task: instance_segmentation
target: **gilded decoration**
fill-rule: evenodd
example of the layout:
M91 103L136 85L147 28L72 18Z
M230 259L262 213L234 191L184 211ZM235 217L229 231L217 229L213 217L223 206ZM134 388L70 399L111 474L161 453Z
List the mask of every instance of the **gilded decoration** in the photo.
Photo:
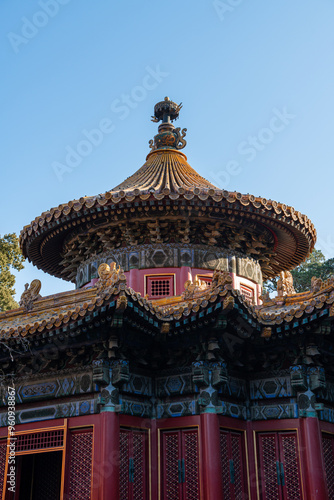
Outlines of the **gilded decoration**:
M152 244L143 244L139 247L135 246L129 246L107 250L95 256L93 251L91 257L85 260L77 267L76 282L77 287L81 287L95 278L97 278L97 269L100 264L104 262L109 263L113 261L125 271L132 269L143 269L165 267L178 267L187 266L197 268L212 270L217 269L234 272L239 276L249 279L259 284L262 284L262 275L260 263L253 257L244 255L240 252L228 250L221 247L208 247L203 244L199 245L186 243L156 243ZM156 227L153 223L150 231L155 231ZM172 226L169 226L172 232Z
M115 295L120 293L121 290L124 295L124 291L126 284L126 278L123 270L119 266L117 269L115 262L112 262L110 265L103 263L99 266L98 271L99 278L96 284L96 295L99 302L109 298L111 295ZM123 299L120 303L118 307L121 308L125 308Z
M293 285L293 277L290 271L283 271L280 273L280 277L277 283L277 290L278 296L284 296L294 294L295 292Z
M29 283L25 284L25 289L21 296L19 303L20 307L23 307L26 311L30 311L33 307L35 301L41 298L41 296L39 293L41 289L41 281L37 279L34 279L29 286Z

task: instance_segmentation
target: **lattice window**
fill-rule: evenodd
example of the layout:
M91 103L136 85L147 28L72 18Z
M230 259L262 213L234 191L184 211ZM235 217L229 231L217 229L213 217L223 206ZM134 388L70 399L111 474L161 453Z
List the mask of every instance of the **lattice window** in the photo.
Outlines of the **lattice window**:
M147 431L141 430L134 430L127 428L121 428L120 433L120 500L141 500L146 498L147 494L147 466L146 462L147 452Z
M260 435L259 440L261 470L260 468L261 478L261 483L264 500L277 500L280 498L278 481L277 480L277 469L276 463L278 462L277 449L277 438L275 434L270 434L266 435Z
M178 472L179 446L180 445L178 432L169 433L165 432L164 435L164 467L163 471L164 475L164 500L179 500L179 476Z
M7 441L5 440L1 440L0 443L0 494L2 494L4 481L4 477L6 461Z
M244 285L240 285L240 291L244 298L248 301L253 304L254 302L254 289Z
M244 453L243 436L241 432L228 430L229 429L220 429L220 440L221 458L222 472L223 494L224 497L232 500L239 499L247 498L246 487L246 481L244 463Z
M68 491L70 499L91 500L91 487L92 465L93 439L93 433L91 429L71 432L70 449L70 460L69 483Z
M244 498L244 481L242 463L242 435L239 433L231 433L231 454L233 462L234 488L234 494L236 499L240 499Z
M230 480L229 457L229 447L228 445L229 433L225 431L221 430L220 433L220 439L221 461L222 473L223 495L224 498L230 498Z
M129 458L129 432L127 431L121 430L120 435L120 500L128 500L129 494L129 462L128 464Z
M332 499L334 498L334 436L324 433L323 432L322 437L323 450L326 476L326 482L328 490L329 498Z
M198 434L197 430L191 429L182 429L174 431L163 431L162 436L162 500L199 500L200 496L199 477L199 453Z
M261 486L263 500L275 500L279 499L286 500L300 500L302 497L300 475L300 471L297 446L297 436L296 432L275 432L273 433L260 433L258 437Z
M49 448L63 447L64 437L64 429L58 429L56 430L39 432L24 434L16 434L17 441L16 442L16 453L27 451L31 451Z
M199 500L199 477L198 454L198 436L197 431L191 430L193 431L184 431L184 448L185 470L185 499L190 500Z
M146 435L142 432L135 432L133 435L133 461L134 465L133 480L133 498L136 500L145 499L145 439Z
M174 296L174 276L149 276L146 283L147 293L150 298L156 298L156 299L165 297Z
M291 434L287 435L281 435L281 459L284 467L285 485L286 494L285 497L288 500L293 500L301 498L300 473L298 465L297 449L296 434Z

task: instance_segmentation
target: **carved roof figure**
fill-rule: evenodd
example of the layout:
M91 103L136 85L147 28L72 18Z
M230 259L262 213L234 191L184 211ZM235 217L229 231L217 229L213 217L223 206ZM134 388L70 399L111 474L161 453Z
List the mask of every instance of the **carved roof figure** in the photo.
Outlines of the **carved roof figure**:
M278 296L284 296L293 294L295 291L293 285L293 278L291 272L287 271L283 271L280 273L280 277L277 283L277 288Z
M323 282L321 278L312 277L311 280L311 291L314 293L318 292L321 289Z
M25 284L25 289L21 296L19 303L20 307L22 307L27 311L31 310L35 301L41 298L41 295L39 295L39 292L41 288L41 281L37 279L35 279L31 282L30 287L28 283Z

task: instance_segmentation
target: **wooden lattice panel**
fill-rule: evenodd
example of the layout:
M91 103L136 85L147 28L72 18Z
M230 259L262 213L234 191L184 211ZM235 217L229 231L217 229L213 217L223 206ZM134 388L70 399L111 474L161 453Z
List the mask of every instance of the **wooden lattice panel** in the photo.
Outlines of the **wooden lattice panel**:
M279 500L281 497L277 477L277 472L276 463L278 458L277 453L278 453L277 446L277 439L275 434L259 435L260 466L261 486L263 500Z
M329 498L334 500L334 436L327 434L323 433L322 436L323 451L325 467L326 475L326 482L328 490Z
M70 454L69 491L69 498L79 500L91 500L91 487L92 465L93 439L93 434L92 430L84 431L75 431L71 433Z
M129 432L127 431L121 430L120 435L120 458L119 456L120 464L120 500L128 500L129 494Z
M64 429L58 429L56 430L39 432L23 434L16 434L17 441L16 442L16 453L39 450L43 449L52 448L63 447L64 437Z
M145 498L145 441L146 435L142 432L133 432L133 458L134 466L133 489L133 500L140 500Z
M220 435L221 465L223 492L223 497L232 500L237 500L247 498L246 487L247 482L245 475L243 433L238 431L220 428Z
M234 476L234 496L236 499L240 499L244 498L244 482L242 466L242 435L238 433L231 433L231 454L233 462Z
M120 433L120 500L141 500L147 497L148 480L147 475L147 441L148 435L147 431L128 428L121 428Z
M198 452L198 434L196 429L191 431L184 431L184 449L185 471L185 500L199 500L199 475Z
M292 433L280 436L281 440L280 453L281 451L281 459L284 467L285 485L282 485L283 489L285 490L284 499L289 500L297 500L302 498L299 466L298 461L297 450L296 433Z
M6 461L7 441L3 439L0 443L0 489L1 495L3 490L4 478Z
M221 430L220 433L220 439L221 461L222 478L223 490L223 498L230 498L230 476L229 453L229 448L228 444L229 436L229 432Z
M286 432L258 433L259 454L258 458L259 462L259 470L261 493L261 500L302 500L301 477L298 455L297 438L297 433L290 431Z
M179 489L178 466L179 452L180 454L179 445L179 432L169 432L164 434L164 444L163 448L164 458L164 500L179 500Z
M156 298L156 299L175 295L174 294L174 276L148 276L146 284L147 288L147 292L150 298Z

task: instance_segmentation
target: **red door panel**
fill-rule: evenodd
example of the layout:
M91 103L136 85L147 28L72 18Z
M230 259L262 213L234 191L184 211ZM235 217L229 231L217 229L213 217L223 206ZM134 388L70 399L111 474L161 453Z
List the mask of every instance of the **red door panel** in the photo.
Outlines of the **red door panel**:
M120 431L120 458L119 456L120 464L120 500L129 500L129 468L130 446L130 431L122 429Z
M147 457L148 435L146 431L123 428L121 428L120 433L120 500L145 500L148 496L148 470Z
M184 469L183 498L187 500L199 500L199 469L198 436L197 430L182 430L182 460L184 460L184 467L182 463Z
M181 429L170 431L163 431L161 441L162 453L161 470L162 484L162 500L200 500L199 475L199 452L198 433L197 429L189 428L191 429Z
M230 471L230 459L229 432L221 429L220 432L220 439L221 461L222 478L223 490L223 495L224 499L230 499L230 486L231 482Z
M91 500L91 485L92 469L93 447L93 433L92 429L88 430L83 430L75 430L70 432L70 459L69 482L68 492L69 498L79 498L83 500Z
M132 446L133 468L133 482L132 486L133 492L132 496L133 500L140 500L148 498L147 469L146 453L147 441L147 432L139 431L134 431L132 437Z
M297 433L293 431L288 432L258 433L258 454L260 485L261 500L301 500L302 496L300 467L298 453Z
M237 431L233 431L226 429L220 429L220 437L221 459L222 475L223 491L224 499L231 500L240 500L247 497L247 484L245 464L245 453L242 433Z
M180 431L165 431L162 435L162 478L163 500L178 500L182 498L181 485L181 471L180 466L181 462L180 437Z
M283 491L284 500L296 500L302 498L301 483L299 461L298 457L297 436L295 432L288 433L280 433L279 435L281 470L281 484Z
M326 476L327 482L326 480L328 491L329 497L330 499L334 498L334 436L326 433L322 433L322 439L324 460L325 466Z
M245 465L244 461L245 453L244 454L243 436L241 433L232 431L230 434L231 448L231 456L233 468L232 467L233 477L233 482L231 487L233 494L232 499L238 500L246 498L246 492L247 486Z
M280 463L278 449L278 440L277 433L258 433L259 462L259 466L260 495L262 500L282 500L282 492L280 487Z

